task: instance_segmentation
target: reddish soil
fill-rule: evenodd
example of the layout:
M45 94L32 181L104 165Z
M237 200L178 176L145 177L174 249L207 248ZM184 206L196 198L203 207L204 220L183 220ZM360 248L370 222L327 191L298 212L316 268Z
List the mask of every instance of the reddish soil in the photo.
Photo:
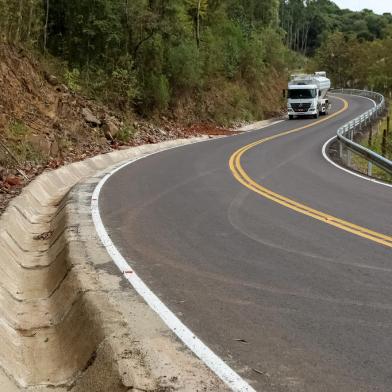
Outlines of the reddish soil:
M144 119L127 118L121 113L114 112L108 108L71 91L55 77L45 72L41 65L27 51L0 43L0 214L4 211L10 200L21 192L24 186L45 170L53 170L63 165L117 149L124 145L133 146L149 143L155 143L178 138L188 138L203 135L228 135L238 133L209 123L185 126L163 119L158 126ZM40 157L39 162L18 157L14 152L21 145L32 146ZM133 133L128 141L120 141L108 131L109 125L119 132L126 124L132 124ZM16 123L20 128L14 128Z

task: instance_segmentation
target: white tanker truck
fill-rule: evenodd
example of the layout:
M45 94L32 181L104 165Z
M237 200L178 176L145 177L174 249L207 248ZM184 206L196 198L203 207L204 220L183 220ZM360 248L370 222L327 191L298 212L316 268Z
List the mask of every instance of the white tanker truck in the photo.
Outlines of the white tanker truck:
M294 116L312 116L317 119L319 115L325 115L328 113L330 106L327 94L331 86L331 82L326 76L326 72L316 72L315 74L309 75L292 75L289 83L288 84L288 115L290 120L294 118Z

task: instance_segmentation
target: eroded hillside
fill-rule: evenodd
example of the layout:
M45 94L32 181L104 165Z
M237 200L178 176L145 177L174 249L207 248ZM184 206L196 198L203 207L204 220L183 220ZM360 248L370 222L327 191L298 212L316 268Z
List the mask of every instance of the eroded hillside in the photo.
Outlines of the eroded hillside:
M0 212L4 209L8 200L20 192L21 188L43 170L55 168L61 165L130 145L137 145L202 134L224 134L231 131L211 125L196 125L189 127L182 126L164 119L158 127L131 114L115 112L72 91L55 76L46 72L40 63L26 50L3 44L0 47Z

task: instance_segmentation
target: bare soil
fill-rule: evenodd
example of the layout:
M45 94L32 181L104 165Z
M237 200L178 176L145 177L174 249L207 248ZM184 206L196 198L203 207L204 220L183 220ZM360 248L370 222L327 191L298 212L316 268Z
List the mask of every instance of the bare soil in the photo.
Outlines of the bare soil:
M0 214L4 211L9 201L21 192L22 188L43 171L55 169L63 165L127 146L135 146L148 143L156 143L172 139L193 137L203 135L217 136L238 133L227 128L217 126L211 123L204 123L188 126L162 118L157 125L140 118L136 118L134 114L116 112L94 101L76 93L60 82L57 77L46 72L43 66L26 50L5 44L0 44Z

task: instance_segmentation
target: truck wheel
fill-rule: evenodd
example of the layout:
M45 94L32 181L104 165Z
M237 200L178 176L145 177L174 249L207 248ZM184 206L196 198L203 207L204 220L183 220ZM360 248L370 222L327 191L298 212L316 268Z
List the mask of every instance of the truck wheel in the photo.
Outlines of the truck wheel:
M293 115L290 115L288 116L289 120L293 120L294 115L293 117Z

